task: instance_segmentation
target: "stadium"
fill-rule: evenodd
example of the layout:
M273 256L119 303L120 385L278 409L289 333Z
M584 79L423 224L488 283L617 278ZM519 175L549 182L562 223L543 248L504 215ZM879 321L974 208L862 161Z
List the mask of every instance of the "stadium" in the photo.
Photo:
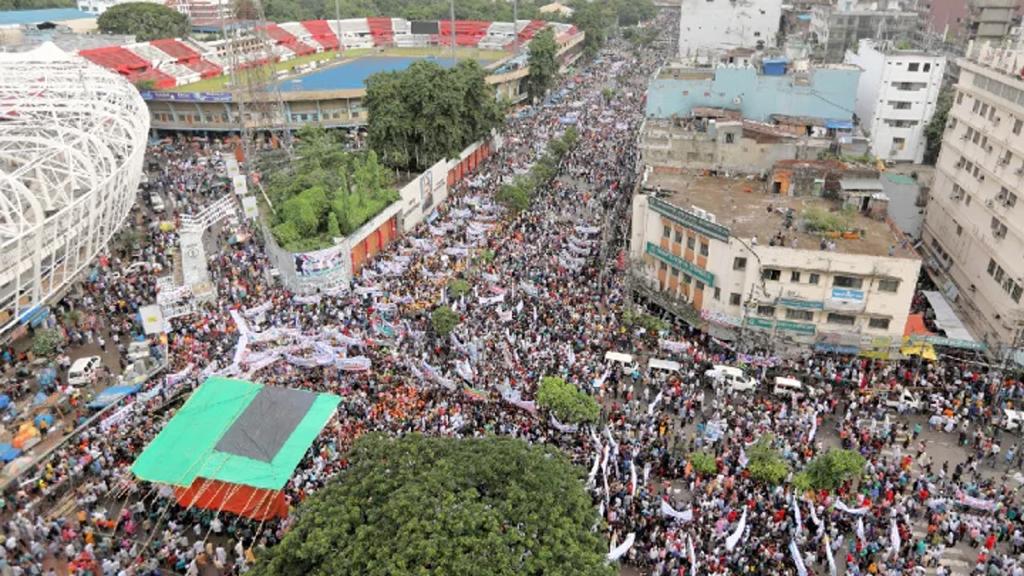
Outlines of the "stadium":
M130 83L50 44L29 52L0 54L0 153L0 330L38 325L46 315L42 303L59 295L107 244L129 214L139 183L150 119L144 101Z
M451 42L455 41L455 59L477 59L490 73L486 81L496 88L496 96L516 103L524 98L523 79L528 75L524 48L540 29L551 26L555 33L561 65L570 66L582 52L583 33L571 25L534 20L509 22L458 21L411 21L399 18L361 18L338 20L318 20L269 24L262 30L273 44L270 57L253 34L207 41L171 38L81 51L82 57L120 74L139 88L150 109L153 129L183 131L236 131L239 121L228 74L234 58L240 66L271 64L275 72L274 82L284 105L284 123L293 128L313 122L328 127L353 127L365 124L367 119L362 103L366 78L376 72L404 69L417 59L430 58L444 66L453 66Z

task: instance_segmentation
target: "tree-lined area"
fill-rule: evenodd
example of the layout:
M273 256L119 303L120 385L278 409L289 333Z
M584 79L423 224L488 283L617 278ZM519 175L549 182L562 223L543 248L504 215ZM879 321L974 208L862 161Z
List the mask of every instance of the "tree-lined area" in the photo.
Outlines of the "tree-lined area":
M454 68L446 69L434 62L421 60L402 71L375 74L368 79L365 102L369 115L368 144L388 167L416 172L422 171L443 158L451 158L501 124L504 112L485 80L487 73L476 61L462 60Z
M72 0L0 0L0 11L19 10L52 9L50 8L74 8L77 4Z
M373 16L385 16L405 18L411 20L431 20L446 19L450 17L450 0L339 0L337 11L342 19ZM263 3L267 19L282 21L318 18L334 18L336 13L335 1L330 0L267 0ZM455 7L456 20L511 21L513 14L512 2L505 0L457 0ZM519 19L534 19L540 16L538 8L549 2L533 0L519 0L518 15Z
M374 152L350 152L345 150L337 132L330 132L318 127L307 126L297 133L296 158L289 169L273 174L267 187L267 192L276 209L273 219L272 231L277 241L287 250L296 252L312 250L331 245L334 238L352 233L398 198L398 193L393 184L390 171L380 164Z
M358 439L347 456L350 464L334 481L301 504L296 521L279 545L270 548L253 571L254 576L305 576L313 574L357 574L371 576L427 574L489 576L493 575L546 576L564 574L610 576L617 571L605 562L606 544L597 532L590 529L601 522L581 482L582 470L572 465L561 451L550 446L530 445L518 439L491 437L476 439L428 438L417 434L395 439L374 433Z
M171 8L158 4L143 2L131 2L113 6L104 11L97 20L97 27L102 32L110 34L124 34L135 35L136 41L143 42L163 38L187 37L191 29L188 17Z

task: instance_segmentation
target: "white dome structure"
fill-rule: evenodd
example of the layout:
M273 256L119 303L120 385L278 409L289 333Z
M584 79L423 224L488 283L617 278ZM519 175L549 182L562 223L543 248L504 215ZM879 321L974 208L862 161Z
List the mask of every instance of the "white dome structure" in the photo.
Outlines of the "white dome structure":
M141 175L149 126L148 109L136 89L123 78L77 56L69 55L50 43L28 52L0 54L0 331L6 332L28 313L62 291L95 258L126 219L134 201Z

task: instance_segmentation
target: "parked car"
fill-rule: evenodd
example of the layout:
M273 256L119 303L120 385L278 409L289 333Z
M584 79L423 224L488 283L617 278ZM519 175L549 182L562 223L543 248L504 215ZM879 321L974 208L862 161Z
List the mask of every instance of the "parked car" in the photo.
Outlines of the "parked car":
M711 382L716 389L723 389L727 392L742 392L755 390L758 384L756 379L749 375L743 370L739 368L725 365L714 365L712 368L705 371L705 378Z
M94 382L102 365L102 362L99 356L90 356L77 359L71 366L68 373L68 382L71 386L80 387Z

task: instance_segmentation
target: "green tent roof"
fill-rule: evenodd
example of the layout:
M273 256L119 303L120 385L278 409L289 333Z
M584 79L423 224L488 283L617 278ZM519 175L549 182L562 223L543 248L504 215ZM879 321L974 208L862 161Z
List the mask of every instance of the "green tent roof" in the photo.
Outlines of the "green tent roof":
M132 472L142 480L184 487L190 486L197 477L272 490L282 489L309 447L334 413L341 398L334 395L271 387L247 381L220 377L211 377L200 386L133 464Z

